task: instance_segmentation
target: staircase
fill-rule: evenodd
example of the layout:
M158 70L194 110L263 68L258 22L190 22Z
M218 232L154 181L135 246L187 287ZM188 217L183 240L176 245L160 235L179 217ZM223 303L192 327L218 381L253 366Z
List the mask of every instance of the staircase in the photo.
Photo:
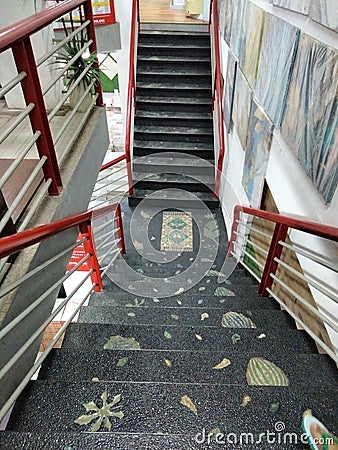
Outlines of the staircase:
M135 191L128 201L134 207L147 197L149 205L162 205L164 197L168 207L181 207L186 199L182 190L195 193L191 200L191 207L197 207L202 200L210 208L218 208L218 202L213 195L215 175L214 160L214 141L211 108L211 61L210 36L207 31L189 31L189 26L166 25L164 31L159 23L150 30L141 30L138 41L136 91L136 110L134 122L134 147L133 178Z
M206 257L195 269L206 275L194 287L171 297L143 297L140 281L134 295L124 291L106 277L104 292L92 294L88 307L83 308L78 322L69 327L61 349L54 349L43 365L36 381L31 381L16 404L6 432L0 433L0 450L78 450L157 449L161 450L218 449L258 449L301 450L307 447L300 439L300 423L302 412L309 407L331 429L335 432L338 402L336 368L327 356L318 354L312 340L302 331L297 330L292 320L272 299L258 296L256 283L243 269L237 268L223 284L218 283L218 275L224 260L226 237L219 209L216 215L220 231L220 249L211 265ZM170 277L183 272L196 261L198 251L184 252L167 264L153 262L145 255L141 256L132 249L128 236L129 250L123 259L139 274L161 279L163 284L170 283ZM284 438L284 431L298 437L297 442ZM203 245L207 247L213 238L202 234ZM112 413L107 422L107 402ZM126 221L132 212L125 207ZM136 281L130 276L130 290ZM167 252L166 257L172 257L174 252ZM151 216L152 210L142 210Z

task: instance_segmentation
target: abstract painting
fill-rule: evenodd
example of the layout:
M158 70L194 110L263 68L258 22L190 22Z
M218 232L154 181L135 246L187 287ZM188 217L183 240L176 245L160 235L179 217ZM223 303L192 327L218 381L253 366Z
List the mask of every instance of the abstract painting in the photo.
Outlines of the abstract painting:
M257 98L264 107L274 125L280 127L282 115L285 107L286 98L299 39L299 29L273 15L267 14L265 21L257 78L255 87L255 91Z
M218 0L218 15L219 27L221 34L224 38L226 42L230 45L231 24L232 22L233 0Z
M233 5L232 20L231 25L230 46L235 56L239 58L239 53L241 45L242 33L242 27L243 17L247 0L236 0Z
M256 78L261 46L261 42L264 24L265 14L263 10L253 3L247 2L243 18L242 35L240 42L239 57L240 65L248 81L252 88L254 87Z
M248 140L245 156L242 183L251 206L256 208L260 207L268 161L272 137L273 125L266 115L263 109L254 101L252 102L249 125Z
M229 50L228 55L227 71L226 78L226 82L224 92L223 104L224 118L225 125L228 133L230 132L231 119L232 115L233 103L234 95L234 91L236 76L237 65L237 61L231 52Z
M304 15L308 15L310 10L310 0L273 0L273 5L277 6L304 14Z
M300 40L289 90L285 112L282 121L282 134L292 150L296 155L302 166L327 203L331 201L337 186L338 176L338 111L337 107L338 91L338 52L315 40L304 33Z
M243 149L245 151L247 140L248 125L249 119L252 96L252 91L243 74L239 68L237 68L236 80L233 105L232 118Z
M312 19L327 27L336 31L338 31L338 5L337 0L312 0L310 12L310 15Z

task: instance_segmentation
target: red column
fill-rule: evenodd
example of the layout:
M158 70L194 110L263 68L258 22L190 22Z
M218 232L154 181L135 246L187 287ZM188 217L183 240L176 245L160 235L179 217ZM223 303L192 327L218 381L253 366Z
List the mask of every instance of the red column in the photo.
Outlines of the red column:
M89 238L84 242L84 246L85 250L90 256L88 260L88 264L91 269L93 269L93 272L91 276L92 281L95 285L94 292L101 292L103 289L103 284L100 269L99 262L97 256L94 242L93 237L91 223L86 222L80 225L80 232Z

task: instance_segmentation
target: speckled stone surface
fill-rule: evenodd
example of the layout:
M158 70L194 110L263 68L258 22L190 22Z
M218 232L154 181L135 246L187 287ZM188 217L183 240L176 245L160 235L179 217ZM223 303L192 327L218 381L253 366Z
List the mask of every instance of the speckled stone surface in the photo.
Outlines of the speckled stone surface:
M291 353L316 353L314 344L304 332L296 330L288 330L288 334L280 332L276 334L275 330L249 329L220 329L204 327L202 323L199 327L186 327L172 326L168 327L156 326L91 324L75 323L70 325L63 344L63 348L77 348L80 352L82 348L102 349L111 336L118 335L125 337L133 337L139 342L142 349L183 350L212 350L216 351L230 349L240 351L255 351L272 349L276 351L283 351ZM166 332L170 332L171 338L165 338ZM201 341L196 335L202 336ZM154 314L154 323L157 318ZM263 338L258 337L265 334Z
M120 393L121 399L116 410L123 411L124 419L112 418L112 431L122 433L137 433L141 430L146 433L166 433L195 435L205 429L209 431L217 427L228 432L239 433L247 432L261 433L267 430L273 431L277 422L282 422L287 432L299 432L300 421L303 410L311 408L333 432L337 428L338 389L326 387L313 388L301 386L277 387L264 387L211 385L207 386L196 384L89 382L71 382L63 381L31 381L21 399L16 405L8 429L15 430L44 432L47 428L51 431L82 432L90 430L90 424L81 426L73 422L80 416L86 414L83 403L94 402L100 407L102 403L99 396L107 390L109 400ZM180 403L183 396L188 396L197 408L197 415ZM249 403L242 407L245 396L251 397Z
M141 350L137 351L119 350L114 351L83 349L79 352L71 349L54 349L44 363L39 374L39 379L57 380L90 381L95 377L102 381L187 383L218 384L247 385L246 372L249 360L253 357L262 357L272 362L285 372L291 385L300 384L310 386L325 386L338 387L338 380L335 367L332 361L326 355L307 354L294 355L290 358L282 352L272 352L268 350L252 352L243 352L231 350L217 351L155 351ZM212 369L225 358L230 359L230 365L223 369ZM127 362L122 368L118 366L119 361ZM171 362L170 367L166 364L166 360ZM80 370L74 371L74 364ZM293 370L296 365L297 371Z
M217 309L204 309L203 311L198 308L193 308L177 307L179 308L156 309L156 324L159 326L198 326L202 325L207 328L215 328L222 331L222 319L224 314L230 311L241 314L251 320L258 330L275 330L276 333L287 333L288 329L295 329L294 322L290 316L283 311L272 310L266 311L262 310L236 309L231 308ZM88 306L82 308L78 322L83 323L131 324L138 325L154 325L154 310L146 307L131 308L127 307L123 308L117 307L112 308L108 306ZM240 332L241 328L232 328L233 331L239 330Z

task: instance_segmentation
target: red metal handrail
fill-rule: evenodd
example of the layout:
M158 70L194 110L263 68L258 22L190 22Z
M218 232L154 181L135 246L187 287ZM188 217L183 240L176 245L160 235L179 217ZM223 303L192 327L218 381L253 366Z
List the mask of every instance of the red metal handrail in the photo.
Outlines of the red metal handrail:
M240 213L242 212L252 216L264 219L275 223L275 226L265 264L259 288L259 293L265 296L269 295L268 289L271 289L274 280L271 274L275 274L277 270L278 264L276 260L280 258L283 248L280 242L285 240L287 235L288 229L290 228L333 241L338 243L338 228L333 226L325 225L319 223L298 218L288 215L276 213L239 205L236 205L234 209L231 237L228 246L228 253L234 252L234 243L236 240L236 234Z
M102 165L100 169L100 172L105 170L111 167L112 167L118 163L126 159L128 155L124 154L120 156L109 162Z
M220 53L219 30L218 19L217 0L211 0L210 5L210 13L209 30L211 23L211 19L213 19L214 42L215 60L215 72L213 92L213 104L217 98L218 123L219 141L219 154L217 164L217 168L215 184L215 194L218 198L220 189L221 176L223 168L223 163L225 155L225 147L224 128L223 121L224 113L222 103L222 96L221 73Z
M127 172L129 188L129 195L133 194L133 183L131 165L131 132L132 118L133 104L135 104L135 91L136 87L135 72L135 52L136 48L135 44L136 36L136 25L139 31L139 0L133 0L131 22L130 43L129 66L129 77L128 86L127 103L126 126L126 152Z

